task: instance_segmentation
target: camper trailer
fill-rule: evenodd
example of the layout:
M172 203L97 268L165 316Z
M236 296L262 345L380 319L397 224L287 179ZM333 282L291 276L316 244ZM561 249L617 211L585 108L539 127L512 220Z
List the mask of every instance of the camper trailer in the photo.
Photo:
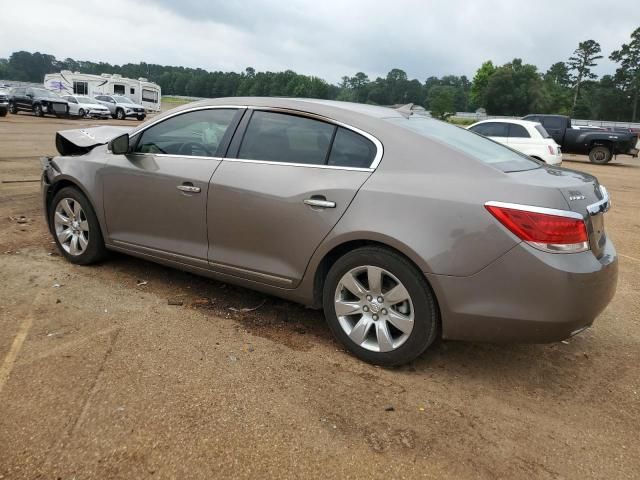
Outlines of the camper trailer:
M160 111L161 105L161 89L157 84L150 82L145 78L141 77L137 80L123 77L118 74L109 74L95 75L63 70L59 73L45 74L44 87L63 95L87 95L93 97L97 95L124 95L134 102L143 106L147 111L156 112Z

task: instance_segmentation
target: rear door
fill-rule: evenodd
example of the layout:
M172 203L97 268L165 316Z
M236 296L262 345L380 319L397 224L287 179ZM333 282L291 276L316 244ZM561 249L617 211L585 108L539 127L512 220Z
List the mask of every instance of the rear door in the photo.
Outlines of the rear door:
M191 111L171 117L151 126L133 138L131 153L127 155L114 155L103 170L104 200L105 217L110 240L114 245L190 264L206 266L208 245L206 222L207 193L211 177L219 164L228 139L239 114L237 109L222 108Z
M358 190L371 173L373 166L382 153L381 143L369 136L308 115L258 109L247 112L231 145L229 153L213 176L209 196L207 212L210 245L209 260L212 268L225 273L286 288L293 288L298 284L314 251L344 213Z
M544 146L542 144L538 139L532 139L531 136L525 127L521 125L511 123L513 124L508 124L509 137L508 138L508 144L510 147L527 155L540 156L541 151Z

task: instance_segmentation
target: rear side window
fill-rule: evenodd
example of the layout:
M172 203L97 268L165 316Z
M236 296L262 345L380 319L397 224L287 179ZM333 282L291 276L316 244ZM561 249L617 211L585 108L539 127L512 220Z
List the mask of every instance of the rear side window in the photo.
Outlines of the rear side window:
M481 128L475 132L482 134L481 135L493 137L508 137L508 124L500 122L489 122L476 126Z
M512 138L530 138L530 135L526 129L522 125L514 124L509 124L509 137Z
M237 158L245 159L292 163L321 165L325 164L335 126L316 120L282 113L263 111L254 111L246 131Z
M493 166L505 172L529 170L539 168L539 164L530 158L489 139L474 134L467 130L448 123L425 117L412 116L407 119L395 117L386 119L385 120L430 139L446 145L463 153L469 157Z
M546 130L542 125L537 125L534 127L542 137L543 138L551 138L551 137Z
M359 134L345 128L339 127L336 133L329 157L328 161L328 165L360 168L366 168L370 167L376 155L377 150L375 145L368 139Z
M553 129L561 129L563 125L563 121L559 118L551 117L543 117L542 119L542 123L546 128Z

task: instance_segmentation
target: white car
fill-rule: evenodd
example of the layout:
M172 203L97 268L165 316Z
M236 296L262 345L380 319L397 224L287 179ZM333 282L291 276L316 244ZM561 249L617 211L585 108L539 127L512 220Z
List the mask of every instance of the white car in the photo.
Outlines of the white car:
M109 109L88 96L76 95L68 95L61 97L68 101L69 107L69 114L73 116L96 118L106 119L111 117Z
M467 128L474 132L490 138L495 141L506 145L513 149L551 165L560 165L562 161L561 149L540 123L523 120L509 119L492 119L475 123Z

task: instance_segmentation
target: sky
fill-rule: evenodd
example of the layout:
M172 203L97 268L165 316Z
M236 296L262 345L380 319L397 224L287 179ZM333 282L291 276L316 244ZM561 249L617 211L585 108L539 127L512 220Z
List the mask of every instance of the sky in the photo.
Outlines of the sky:
M103 61L116 64L143 62L237 72L251 66L258 70L279 71L289 69L337 83L341 77L363 71L373 79L396 67L405 70L409 77L424 81L427 77L451 74L472 76L483 61L490 60L499 65L518 57L544 71L553 63L566 60L581 41L593 39L600 43L605 57L595 70L599 75L613 73L615 65L607 59L611 51L628 41L632 31L640 26L640 2L636 0L597 1L589 0L421 0L286 0L201 0L85 0L81 2L64 0L22 0L5 4L0 10L0 58L7 58L13 51L24 50L53 54L60 59Z

